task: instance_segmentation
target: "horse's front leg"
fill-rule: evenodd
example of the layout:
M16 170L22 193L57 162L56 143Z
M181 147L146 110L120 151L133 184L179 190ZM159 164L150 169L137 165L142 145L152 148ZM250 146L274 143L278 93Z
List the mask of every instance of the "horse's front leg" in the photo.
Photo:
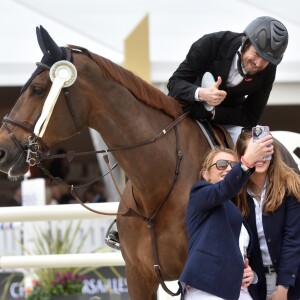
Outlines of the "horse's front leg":
M128 290L131 300L157 300L158 283L156 278L153 275L147 268L143 268L143 266L137 267L139 266L126 265L125 269L126 271L126 277L128 286Z
M117 226L119 233L122 254L125 261L125 266L127 285L129 294L131 300L157 300L158 280L154 272L153 255L151 245L151 238L147 223L135 217L121 216L117 216ZM122 200L119 207L119 213L127 211L127 207L134 207L134 201L132 195L132 189L130 183L128 183L123 193Z

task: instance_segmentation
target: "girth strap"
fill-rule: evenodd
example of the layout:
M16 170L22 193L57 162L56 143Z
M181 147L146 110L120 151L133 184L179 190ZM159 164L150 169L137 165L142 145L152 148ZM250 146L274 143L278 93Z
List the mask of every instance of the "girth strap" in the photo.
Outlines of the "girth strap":
M148 227L150 231L151 235L153 256L154 258L154 269L158 279L161 285L165 292L172 296L176 296L180 294L181 291L180 286L176 293L172 292L166 285L164 281L158 259L158 254L156 240L155 230L154 225L152 220L151 220L149 221L148 222Z
M127 211L123 216L127 216L136 217L142 220L147 222L149 230L150 230L152 251L154 262L154 269L159 282L165 292L172 296L176 296L179 295L181 290L180 287L176 293L173 293L166 285L164 281L159 263L158 256L157 243L155 231L154 220L160 211L163 206L167 201L169 197L178 178L181 160L182 160L182 154L179 148L179 138L177 128L178 127L174 126L176 141L176 155L177 153L176 161L176 165L174 174L172 182L169 188L168 192L163 200L150 217L143 216L142 214L137 212L130 208ZM133 197L134 197L133 191L132 193Z

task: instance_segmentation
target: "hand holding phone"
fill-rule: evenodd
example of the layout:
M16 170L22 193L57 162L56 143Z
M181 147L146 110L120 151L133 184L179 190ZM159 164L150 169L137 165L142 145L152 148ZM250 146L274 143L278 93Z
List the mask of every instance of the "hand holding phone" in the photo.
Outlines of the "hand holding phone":
M253 141L256 141L270 134L269 127L267 126L263 126L257 125L257 126L252 128L252 131ZM272 155L270 155L263 157L262 160L270 160L272 159Z

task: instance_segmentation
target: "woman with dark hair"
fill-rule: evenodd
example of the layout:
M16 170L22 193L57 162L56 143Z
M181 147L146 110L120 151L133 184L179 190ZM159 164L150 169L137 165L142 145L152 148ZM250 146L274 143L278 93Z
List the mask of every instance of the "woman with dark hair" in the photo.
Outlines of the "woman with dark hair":
M236 203L251 229L253 237L253 246L250 252L250 256L251 266L258 276L258 283L250 287L250 292L254 299L266 300L266 298L272 300L300 300L300 176L283 162L278 146L274 142L274 152L271 160L248 161L248 159L244 156L252 142L252 135L251 131L243 130L238 138L236 146L236 151L239 158L245 164L249 167L255 167L255 171L250 177L246 184L242 188L236 199Z

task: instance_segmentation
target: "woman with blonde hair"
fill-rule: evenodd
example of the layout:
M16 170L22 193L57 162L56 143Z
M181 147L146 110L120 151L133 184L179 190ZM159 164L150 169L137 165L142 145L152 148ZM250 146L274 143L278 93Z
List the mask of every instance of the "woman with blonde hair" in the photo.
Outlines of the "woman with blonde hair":
M249 178L253 170L238 161L235 152L229 149L217 148L209 152L203 164L199 182L194 184L191 190L186 216L188 239L188 257L182 273L179 280L182 287L182 300L214 300L218 299L235 300L248 300L252 299L247 289L250 284L255 282L254 275L247 259L249 249L250 233L243 224L243 218L241 212L232 201ZM245 154L246 160L255 161L268 153L272 154L267 147L261 148L258 143L252 142ZM274 142L270 135L262 139L266 146Z
M252 140L252 135L251 131L243 130L238 139L236 145L236 151L240 160L250 168L255 167L255 171L250 177L248 181L242 188L235 200L238 206L252 231L253 239L253 246L250 253L251 266L258 276L258 283L249 288L251 294L254 299L265 300L265 299L276 300L300 300L300 176L292 169L283 162L278 146L274 143L274 152L270 161L262 158L258 161L248 160L244 156Z

